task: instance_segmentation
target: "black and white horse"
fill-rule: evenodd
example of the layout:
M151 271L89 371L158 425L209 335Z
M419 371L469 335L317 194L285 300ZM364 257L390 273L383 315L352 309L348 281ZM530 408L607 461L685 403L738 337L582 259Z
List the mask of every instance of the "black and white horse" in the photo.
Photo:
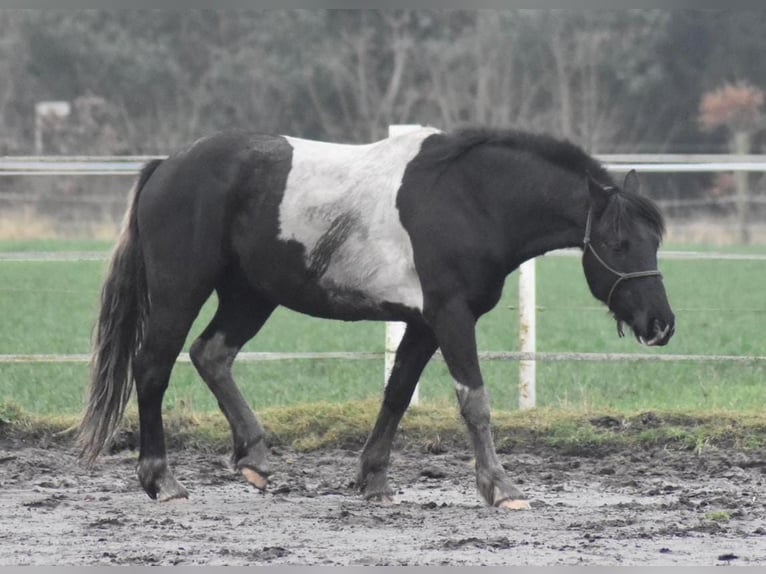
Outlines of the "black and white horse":
M167 463L161 406L171 371L192 323L214 290L220 299L215 317L189 350L194 366L214 394L233 431L233 460L248 481L263 490L269 475L263 429L232 379L231 365L241 347L259 331L278 304L311 316L345 320L397 320L407 324L375 426L362 452L357 483L367 499L387 500L391 494L387 479L392 440L423 369L438 347L442 352L457 391L459 406L475 450L477 485L487 504L511 508L526 508L525 496L511 484L496 456L490 432L490 408L477 356L475 322L498 303L506 276L526 260L557 248L583 246L583 270L592 294L609 306L621 334L624 323L646 345L665 345L674 333L674 319L657 266L657 252L663 231L663 219L653 202L638 194L638 177L631 171L620 189L600 164L575 145L538 134L467 128L449 134L428 128L365 145L343 145L239 131L221 133L202 139L162 161L150 161L140 174L103 290L101 309L95 333L90 401L79 434L84 457L93 461L118 425L135 379L140 421L140 452L137 473L148 496L165 500L188 495L174 477Z

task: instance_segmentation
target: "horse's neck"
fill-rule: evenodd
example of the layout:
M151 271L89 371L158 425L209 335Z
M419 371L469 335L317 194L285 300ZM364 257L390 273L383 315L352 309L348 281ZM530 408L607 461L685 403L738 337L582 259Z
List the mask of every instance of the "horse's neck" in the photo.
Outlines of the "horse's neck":
M515 268L523 262L553 250L581 246L584 236L584 224L588 205L587 188L572 178L567 178L560 181L548 181L537 189L535 194L526 194L513 205L508 208L513 227L512 251L509 255L509 271Z

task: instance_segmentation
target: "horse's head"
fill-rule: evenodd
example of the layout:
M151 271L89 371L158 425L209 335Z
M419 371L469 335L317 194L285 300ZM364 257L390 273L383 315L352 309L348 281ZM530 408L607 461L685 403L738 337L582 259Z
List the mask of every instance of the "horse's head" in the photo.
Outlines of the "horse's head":
M649 199L638 194L639 183L636 173L632 170L625 178L622 189L604 185L588 177L590 202L584 238L583 267L588 284L593 295L605 303L617 321L618 334L623 335L622 326L627 324L641 343L651 346L667 344L675 330L675 318L668 301L660 272L657 265L657 252L664 230L663 219L656 205Z

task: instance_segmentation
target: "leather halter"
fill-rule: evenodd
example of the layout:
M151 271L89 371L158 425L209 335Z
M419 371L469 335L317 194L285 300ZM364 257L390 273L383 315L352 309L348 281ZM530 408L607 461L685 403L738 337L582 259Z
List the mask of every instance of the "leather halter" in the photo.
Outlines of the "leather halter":
M590 237L591 231L592 209L592 204L588 210L586 222L584 240L583 238L584 253L589 249L599 263L606 269L615 275L617 278L610 289L606 301L607 307L611 309L611 299L618 285L627 280L645 277L656 276L662 278L662 274L658 269L634 272L622 272L613 268L600 257L593 246Z

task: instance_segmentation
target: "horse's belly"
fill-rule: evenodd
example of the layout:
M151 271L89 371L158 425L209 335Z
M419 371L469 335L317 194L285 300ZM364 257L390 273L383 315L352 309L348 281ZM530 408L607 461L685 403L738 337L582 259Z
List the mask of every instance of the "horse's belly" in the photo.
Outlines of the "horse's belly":
M319 287L332 295L341 295L345 293L354 293L373 306L397 305L415 310L422 311L423 303L423 295L410 250L400 249L393 245L367 243L358 245L348 244L341 247L330 261L325 273L317 279Z
M423 295L408 235L397 220L398 229L389 225L372 225L358 214L352 216L346 213L329 223L316 241L300 241L299 237L291 237L290 244L300 243L303 253L297 299L305 299L310 302L326 300L331 308L327 313L356 313L371 315L379 314L381 310L395 307L404 308L421 312L423 307ZM345 220L341 225L337 222L341 219Z
M347 320L403 320L408 317L422 312L423 298L419 280L413 265L408 264L406 258L394 256L394 252L381 253L378 249L362 249L358 246L339 246L329 261L319 270L313 266L309 257L300 270L283 268L276 275L267 279L269 293L276 302L296 311L314 316Z

